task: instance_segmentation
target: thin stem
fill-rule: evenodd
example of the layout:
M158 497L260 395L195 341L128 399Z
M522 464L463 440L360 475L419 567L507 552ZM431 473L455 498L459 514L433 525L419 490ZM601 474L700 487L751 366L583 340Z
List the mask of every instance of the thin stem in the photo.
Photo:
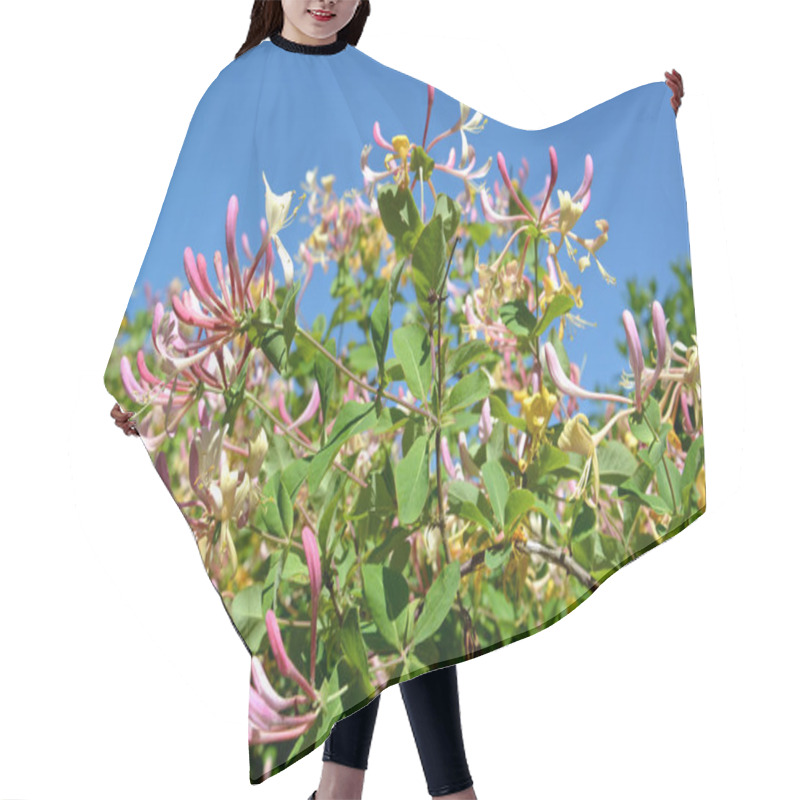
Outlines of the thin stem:
M425 410L418 408L412 404L384 390L379 390L364 381L347 368L340 360L333 355L312 336L301 328L297 328L297 333L301 336L327 358L343 373L359 386L374 395L380 394L384 397L395 402L401 406L412 412L418 413L433 421L433 415Z
M661 461L663 465L670 491L673 505L673 513L677 513L678 507L676 498L673 486L667 465L665 455L663 452L661 456ZM655 440L659 440L659 435L653 428L645 413L643 412L642 417L650 430L653 434Z
M275 416L273 412L248 390L245 390L245 397L255 404L262 412L266 414L275 425L288 437L296 444L306 450L315 454L318 452L311 446L298 437L284 425L284 423ZM333 460L333 466L345 473L352 480L363 488L367 488L367 484L343 465Z

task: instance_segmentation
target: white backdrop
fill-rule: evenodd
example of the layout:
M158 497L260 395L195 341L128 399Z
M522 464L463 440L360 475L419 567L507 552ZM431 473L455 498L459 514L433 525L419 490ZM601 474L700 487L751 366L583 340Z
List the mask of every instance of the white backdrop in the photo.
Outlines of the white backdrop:
M377 0L359 47L372 57L419 77L505 123L536 129L554 125L676 67L687 90L677 120L687 195L705 417L708 512L684 532L616 574L588 601L552 628L458 667L464 734L478 798L796 798L797 779L789 769L797 750L797 517L790 505L798 479L796 406L797 254L795 208L798 173L791 121L797 96L792 27L778 4L589 2ZM115 429L101 376L145 252L191 115L202 93L245 40L251 0L139 0L129 3L77 1L4 4L0 28L2 69L2 487L0 574L0 799L47 798L306 798L318 783L322 748L259 786L249 786L246 736L250 661L203 569L190 530L148 463L139 441ZM426 798L425 783L398 689L383 692L363 798Z

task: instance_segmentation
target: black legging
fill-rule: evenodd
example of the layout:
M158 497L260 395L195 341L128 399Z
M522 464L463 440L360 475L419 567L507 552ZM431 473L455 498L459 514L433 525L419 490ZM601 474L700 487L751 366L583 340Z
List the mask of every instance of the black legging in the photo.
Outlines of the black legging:
M451 666L429 671L399 684L430 794L435 797L463 790L473 785L465 753L461 728L456 666ZM335 723L324 747L322 759L360 769L366 770L370 748L380 700L380 693L371 702L354 713Z

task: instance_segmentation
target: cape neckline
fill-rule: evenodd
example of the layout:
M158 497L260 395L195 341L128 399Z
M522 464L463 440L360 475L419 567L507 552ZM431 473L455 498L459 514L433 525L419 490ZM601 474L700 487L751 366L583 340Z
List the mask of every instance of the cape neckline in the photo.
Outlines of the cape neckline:
M317 55L325 55L337 53L345 49L348 43L346 39L342 38L330 43L318 45L312 45L295 42L282 36L278 31L269 37L271 42L282 49L293 52Z

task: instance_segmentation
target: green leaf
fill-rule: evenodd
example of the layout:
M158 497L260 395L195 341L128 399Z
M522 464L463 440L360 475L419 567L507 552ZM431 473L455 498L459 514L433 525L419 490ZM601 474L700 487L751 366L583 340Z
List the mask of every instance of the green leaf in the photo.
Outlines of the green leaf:
M662 457L666 451L666 434L659 438L653 438L649 445L646 449L642 449L638 451L639 458L654 470L660 462Z
M483 561L491 573L496 569L503 566L508 560L511 554L513 547L513 542L509 540L503 543L503 547L500 548L487 550Z
M305 459L295 459L287 464L282 472L281 481L288 492L293 502L296 498L301 486L307 478L309 466L309 461Z
M475 366L496 355L490 345L484 340L477 339L465 341L454 350L448 353L445 365L445 377L446 379L456 374L466 367Z
M494 531L495 527L491 521L482 513L480 509L475 503L468 501L462 501L455 504L450 504L450 511L459 517L476 523L490 533Z
M485 483L492 508L496 519L502 525L504 518L504 512L509 493L508 477L505 471L499 462L495 461L487 461L481 468L481 474Z
M537 506L537 500L535 495L531 491L521 488L514 488L509 494L505 504L504 519L504 531L507 533L511 532L515 526L519 518Z
M398 518L402 524L410 525L418 519L427 499L429 484L429 445L427 436L421 436L414 441L409 451L398 463L395 471L396 479L398 511Z
M379 632L386 642L398 650L402 649L407 620L407 609L409 593L408 585L403 575L383 565L366 563L361 566L364 593L369 610Z
M294 511L291 496L284 484L280 472L276 472L271 475L264 488L262 510L262 519L269 533L280 538L285 538L289 536L293 528L294 518Z
M451 413L470 406L486 397L491 390L489 379L483 370L478 369L459 380L447 394L443 410Z
M413 632L413 640L417 645L438 631L452 607L457 594L460 583L460 563L456 561L451 561L441 570L425 595L424 605Z
M409 172L417 177L422 170L422 181L427 182L432 175L435 167L435 161L425 150L422 146L416 146L411 149L409 164Z
M313 458L310 465L308 479L309 491L313 493L317 490L324 476L343 444L356 434L373 426L377 423L377 416L374 403L366 404L356 401L348 401L338 413L328 442Z
M231 608L231 618L252 652L257 652L266 633L264 614L262 607L262 599L263 585L256 583L244 588L235 594Z
M651 395L647 400L642 411L635 411L629 418L629 425L634 436L641 442L649 445L655 438L653 431L659 432L661 426L660 417L660 410L657 400Z
M449 241L456 232L460 223L462 211L461 206L442 191L437 196L436 202L434 206L433 215L441 217L443 222L443 229L445 241Z
M601 482L614 485L618 485L628 478L632 476L637 466L637 462L635 457L623 443L615 441L610 441L599 447L597 451Z
M681 474L671 459L664 459L659 462L655 471L659 494L669 508L671 513L676 514L680 511L681 505Z
M429 338L424 328L417 324L403 326L393 333L393 348L403 368L404 375L410 391L417 399L427 399L432 379L431 356Z
M327 421L327 413L329 405L332 399L335 376L335 367L332 361L317 350L314 357L314 376L318 384L320 397L320 407L322 411L324 428ZM336 348L335 343L331 338L322 345L331 355L335 355Z
M390 291L390 285L387 281L370 319L371 338L378 364L380 374L383 375L384 363L388 346L389 334L390 301L389 297Z
M412 258L412 280L420 308L428 322L433 318L434 303L430 302L429 296L432 289L437 290L444 274L446 251L446 244L443 231L443 221L441 217L435 215L423 229L414 247Z
M270 361L282 375L287 363L288 353L296 331L295 310L295 300L300 287L300 282L295 282L287 289L282 306L277 315L275 322L276 328L267 331L262 338L260 347Z
M549 304L544 314L540 319L534 330L534 335L539 335L543 333L553 320L567 313L574 305L574 300L570 297L558 294L554 297Z
M358 619L358 609L354 606L350 606L345 614L341 630L341 644L346 659L356 672L361 680L365 692L370 694L373 690L369 676L369 670L365 647Z
M690 446L685 459L681 482L683 487L691 487L694 483L698 475L700 466L703 461L704 446L703 435L700 433Z
M473 484L456 479L448 482L448 502L449 510L457 516L475 522L483 527L487 532L491 533L496 529L487 516L480 508L478 503L482 503L487 506L487 513L490 513L486 499L480 493L478 487Z
M703 461L704 451L703 436L701 433L691 444L687 453L681 480L681 500L683 508L688 509L692 490Z
M376 358L374 349L370 342L363 342L350 348L348 355L348 365L350 369L359 373L366 373L378 366L378 362ZM386 370L387 364L383 364Z
M573 555L578 562L592 573L609 569L618 565L624 558L624 546L620 540L603 534L596 528L596 513L589 507L584 505L575 521L570 539L570 545Z
M657 495L651 495L646 493L646 489L653 477L653 470L647 464L639 464L634 474L619 486L618 492L621 497L628 495L633 495L648 506L659 513L666 513L670 512L670 507Z
M511 425L520 431L525 431L527 428L525 420L512 414L507 407L503 400L493 394L489 396L490 409L491 415L503 422Z
M388 233L394 237L398 261L402 261L412 251L414 242L423 225L412 194L407 188L390 185L383 185L378 191L378 206L382 221Z
M503 304L499 309L499 314L501 319L508 329L518 338L527 338L533 335L536 328L536 319L528 307L527 302L523 299L519 299Z
M537 476L541 476L568 466L570 462L569 455L557 447L545 442L541 446L533 465Z

